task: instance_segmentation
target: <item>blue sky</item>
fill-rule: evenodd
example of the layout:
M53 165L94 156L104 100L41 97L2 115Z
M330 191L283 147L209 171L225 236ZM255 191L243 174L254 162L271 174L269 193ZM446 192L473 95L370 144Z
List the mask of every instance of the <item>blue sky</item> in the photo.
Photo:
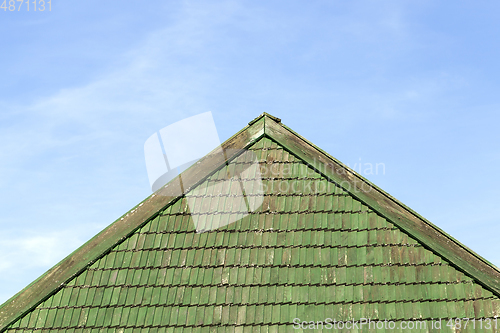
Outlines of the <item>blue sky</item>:
M385 172L363 175L494 264L500 267L500 244L495 237L500 233L500 155L498 123L500 119L499 2L389 1L205 1L99 1L61 2L53 0L51 12L0 11L0 231L0 303L6 300L151 193L142 149L147 138L163 127L190 116L211 110L221 140L227 139L263 111L279 117L287 125L346 164L384 163Z

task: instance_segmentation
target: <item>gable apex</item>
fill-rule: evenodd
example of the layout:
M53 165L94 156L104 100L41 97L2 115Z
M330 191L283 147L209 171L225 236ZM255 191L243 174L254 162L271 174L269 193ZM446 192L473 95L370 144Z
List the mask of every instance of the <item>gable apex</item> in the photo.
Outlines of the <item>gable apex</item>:
M263 118L265 118L272 119L274 122L279 123L281 122L281 119L273 116L265 112L263 113L248 123L248 125L252 125L253 124L259 120Z

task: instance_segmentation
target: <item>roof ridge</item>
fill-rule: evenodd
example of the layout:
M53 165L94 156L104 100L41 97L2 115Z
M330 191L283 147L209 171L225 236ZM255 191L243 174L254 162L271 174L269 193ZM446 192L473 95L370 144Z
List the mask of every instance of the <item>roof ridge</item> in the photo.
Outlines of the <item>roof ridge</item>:
M278 123L282 122L281 121L281 119L271 115L265 112L263 112L263 113L248 123L248 125L252 125L256 122L262 118L268 117L269 118L273 120Z

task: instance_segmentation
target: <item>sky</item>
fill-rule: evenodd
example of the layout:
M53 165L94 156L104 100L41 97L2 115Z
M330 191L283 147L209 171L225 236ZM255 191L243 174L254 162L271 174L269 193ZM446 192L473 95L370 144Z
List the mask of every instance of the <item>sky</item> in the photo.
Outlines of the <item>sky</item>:
M500 191L500 130L500 60L500 2L477 1L297 1L96 1L62 2L55 0L42 12L24 6L14 11L0 9L0 298L0 305L151 193L144 156L144 143L151 135L170 124L210 110L221 142L227 139L264 111L282 119L283 123L361 174L495 265L500 267ZM384 165L376 171L367 166Z

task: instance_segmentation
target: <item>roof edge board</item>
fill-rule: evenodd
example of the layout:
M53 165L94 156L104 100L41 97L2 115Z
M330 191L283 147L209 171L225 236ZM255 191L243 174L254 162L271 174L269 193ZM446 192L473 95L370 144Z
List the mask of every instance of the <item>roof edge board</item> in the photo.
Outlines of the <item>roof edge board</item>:
M268 120L265 124L265 131L266 135L279 143L324 175L339 184L349 185L346 190L356 198L370 206L379 213L424 244L466 273L478 280L485 287L500 297L500 270L485 259L424 218L419 215L396 199L361 176L281 123Z
M261 117L250 125L245 127L197 162L181 174L183 188L179 189L178 183L173 180L148 197L54 266L22 290L9 299L0 306L0 332L4 331L10 325L59 290L59 289L132 233L153 218L162 210L199 183L237 154L264 136L264 119Z

